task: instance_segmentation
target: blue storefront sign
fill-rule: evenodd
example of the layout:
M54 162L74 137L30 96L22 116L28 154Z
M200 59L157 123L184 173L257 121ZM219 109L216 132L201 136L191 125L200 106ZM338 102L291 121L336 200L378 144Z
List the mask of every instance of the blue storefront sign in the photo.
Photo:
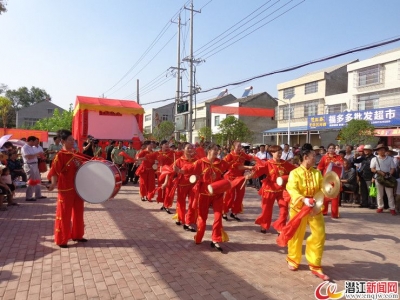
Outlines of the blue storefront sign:
M350 121L354 119L357 120L366 120L376 127L389 126L396 126L400 125L400 107L390 107L388 108L374 109L361 111L345 112L337 114L321 115L314 116L312 117L308 117L308 130L338 129L344 126Z

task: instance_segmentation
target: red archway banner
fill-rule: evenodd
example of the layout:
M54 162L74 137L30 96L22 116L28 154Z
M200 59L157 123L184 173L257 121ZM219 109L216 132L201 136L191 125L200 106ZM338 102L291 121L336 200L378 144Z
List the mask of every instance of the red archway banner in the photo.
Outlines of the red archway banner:
M260 117L258 116L269 117L275 117L275 109L262 108L244 107L219 106L214 106L213 104L210 108L211 113L215 113L231 115L248 116L255 116Z

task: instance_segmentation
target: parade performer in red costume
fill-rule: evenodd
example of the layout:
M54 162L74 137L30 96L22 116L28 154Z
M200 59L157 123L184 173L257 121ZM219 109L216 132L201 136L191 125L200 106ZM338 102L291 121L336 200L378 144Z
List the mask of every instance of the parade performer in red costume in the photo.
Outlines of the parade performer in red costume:
M191 183L189 180L190 175L186 174L179 174L175 180L177 180L177 208L178 220L176 223L177 225L184 224L183 228L188 231L195 232L196 230L190 225L196 223L196 215L194 207L193 207L195 195L195 191L193 189L195 183ZM181 169L188 165L192 165L197 159L194 155L194 148L192 144L187 143L184 148L183 156L176 160L176 166ZM186 213L186 198L188 198L188 209Z
M283 194L287 180L283 180L283 185L278 185L276 181L278 177L284 178L288 176L291 171L296 168L294 165L280 158L282 155L282 148L276 144L268 148L268 151L272 158L264 163L256 165L255 172L250 176L255 178L265 174L266 176L259 191L259 194L262 198L261 206L262 212L255 221L255 224L261 225L261 232L265 234L270 227L272 218L273 208L276 199L278 203L280 212L279 217L273 224L274 228L279 232L285 226L288 214L288 202L291 198Z
M160 210L164 210L168 213L171 213L169 209L172 205L173 201L173 197L169 197L169 193L172 187L172 180L171 176L165 177L161 177L161 171L163 166L172 166L176 158L175 156L175 152L170 150L169 145L167 140L163 140L160 145L161 145L161 150L147 155L145 159L149 159L153 161L158 161L158 165L156 174L158 175L157 203L164 203ZM151 196L154 194L151 192ZM150 201L152 197L149 197Z
M322 157L317 167L317 169L321 171L322 175L325 175L330 164L332 163L336 166L341 167L343 166L343 160L341 156L335 153L335 145L331 143L331 144L328 145L328 150L327 154ZM339 218L339 200L340 194L336 197L331 199L325 197L324 200L324 208L322 212L323 215L327 215L329 202L331 202L331 217L334 218ZM340 174L338 178L341 178Z
M87 242L87 239L83 238L84 232L84 220L83 216L84 208L84 202L78 195L75 189L74 184L75 175L78 169L82 164L82 160L74 154L73 145L74 147L74 139L70 130L59 130L57 134L61 140L62 150L57 153L53 161L52 165L47 178L52 181L47 190L52 191L57 186L58 191L55 226L55 243L62 248L68 248L67 244L69 239L80 242Z
M155 169L152 168L155 163L155 159L147 156L153 153L153 145L151 141L145 141L144 143L145 149L141 150L137 157L137 159L142 162L136 171L136 175L140 176L139 191L142 201L151 201L150 194L154 191L155 187Z
M229 163L231 167L224 177L230 181L232 181L239 177L243 177L245 170L252 170L254 166L244 166L245 161L250 161L254 159L254 157L249 155L244 152L240 141L235 141L232 146L233 150L229 154L224 157L224 160ZM230 217L240 222L240 219L237 215L243 211L243 200L245 192L245 186L239 185L234 188L229 190L225 193L224 200L224 211L223 218L227 220L227 213L231 210Z
M212 229L212 238L211 247L223 252L219 244L222 240L222 221L223 199L223 194L210 195L208 188L209 184L223 179L223 173L229 169L230 165L226 162L217 158L218 148L216 144L210 143L206 149L206 157L199 159L192 165L188 165L181 169L175 166L175 172L184 174L197 175L199 187L196 200L198 210L197 227L197 232L193 239L197 245L201 243L205 232L209 209L212 205L214 212L214 223Z

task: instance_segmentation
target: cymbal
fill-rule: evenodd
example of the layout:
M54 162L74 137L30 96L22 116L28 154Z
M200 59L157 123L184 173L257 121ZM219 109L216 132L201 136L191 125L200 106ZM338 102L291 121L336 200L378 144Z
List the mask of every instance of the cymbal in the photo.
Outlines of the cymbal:
M316 215L321 212L324 201L324 195L322 191L320 189L314 196L315 204L311 212L310 211L310 215Z
M328 171L323 177L322 185L321 189L324 195L328 198L333 198L337 197L340 191L340 180L338 174L333 171Z

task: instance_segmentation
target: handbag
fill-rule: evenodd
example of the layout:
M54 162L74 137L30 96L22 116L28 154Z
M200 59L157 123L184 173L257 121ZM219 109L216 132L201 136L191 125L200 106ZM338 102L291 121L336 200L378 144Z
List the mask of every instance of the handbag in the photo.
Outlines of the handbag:
M370 187L369 188L369 196L372 197L377 197L377 188L376 188L374 183L371 183Z
M384 175L386 176L381 175L377 175L377 178L376 178L378 182L379 183L385 187L392 188L394 188L395 187L397 182L395 178L393 176L389 175Z
M396 186L397 182L397 181L393 176L388 173L387 172L384 176L379 174L378 174L376 178L379 184L383 185L384 187L393 188ZM378 158L376 158L376 160L379 166L379 169L381 169Z

